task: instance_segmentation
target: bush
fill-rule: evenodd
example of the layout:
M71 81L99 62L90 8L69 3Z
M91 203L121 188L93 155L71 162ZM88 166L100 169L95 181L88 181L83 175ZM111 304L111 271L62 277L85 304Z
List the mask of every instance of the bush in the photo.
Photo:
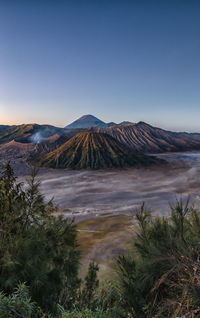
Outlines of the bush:
M77 232L73 221L51 215L56 210L51 201L46 204L43 196L39 193L39 183L36 181L34 172L27 185L18 183L9 164L7 164L5 171L0 180L0 264L0 289L5 293L9 295L20 282L26 282L29 287L31 298L40 305L45 312L51 311L56 312L57 304L64 304L70 308L73 304L77 289L79 288L80 282L78 278L79 256L76 239Z
M39 314L40 310L32 300L31 300L28 289L25 284L20 284L16 289L11 295L7 296L2 293L0 293L0 317L3 318L14 318L18 317L35 318L39 318Z
M63 312L62 314L62 318L113 318L115 317L111 315L107 313L106 313L101 309L97 309L93 311L87 308L82 310L77 310L75 309L69 312Z
M171 207L171 217L167 219L158 217L153 218L143 205L136 217L139 225L139 230L135 239L133 252L128 256L121 256L118 260L119 277L122 293L124 307L135 317L153 317L157 314L160 317L171 317L187 315L189 317L195 314L200 315L200 213L196 211L193 207L189 207L189 203L184 204L180 200L175 207Z

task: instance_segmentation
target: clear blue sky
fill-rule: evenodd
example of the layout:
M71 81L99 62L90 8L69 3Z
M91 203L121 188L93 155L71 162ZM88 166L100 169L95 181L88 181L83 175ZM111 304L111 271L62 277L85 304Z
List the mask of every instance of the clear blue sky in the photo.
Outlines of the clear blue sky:
M162 127L175 130L200 131L200 1L187 0L143 1L125 1L93 0L89 1L17 0L0 0L0 123L26 123L30 122L47 123L59 126L63 126L84 114L92 114L107 122L112 121L119 122L123 120L128 120L136 122L141 120Z

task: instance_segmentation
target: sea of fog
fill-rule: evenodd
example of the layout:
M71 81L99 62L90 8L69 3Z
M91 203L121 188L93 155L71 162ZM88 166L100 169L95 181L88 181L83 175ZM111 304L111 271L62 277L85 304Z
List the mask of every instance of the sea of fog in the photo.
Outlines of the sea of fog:
M86 171L48 170L44 169L40 171L38 177L41 182L41 192L45 195L46 199L54 198L54 202L58 207L59 211L67 216L72 216L79 220L103 215L116 214L128 214L135 213L140 206L142 202L145 202L147 207L157 214L162 215L168 215L170 211L170 204L174 204L176 200L181 198L185 200L190 196L191 203L199 205L200 201L200 153L171 153L169 154L162 154L158 156L168 161L168 164L164 167L159 167L139 169L114 170Z

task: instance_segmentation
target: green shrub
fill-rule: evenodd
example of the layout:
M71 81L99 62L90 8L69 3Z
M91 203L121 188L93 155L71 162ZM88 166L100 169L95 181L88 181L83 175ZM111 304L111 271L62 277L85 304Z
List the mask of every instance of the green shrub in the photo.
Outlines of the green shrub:
M115 318L115 317L105 312L101 309L97 309L93 311L89 309L85 308L87 309L79 310L74 309L73 311L67 312L63 312L62 314L62 318Z
M56 312L57 304L64 304L70 308L73 304L80 281L78 278L79 258L79 252L77 248L76 235L77 235L76 228L73 222L62 217L55 217L51 214L56 211L51 201L46 203L43 196L39 193L39 182L36 181L34 173L27 184L18 183L9 164L7 164L5 171L0 180L0 260L0 290L9 295L20 282L25 282L29 286L31 298L40 305L45 312L51 311Z
M194 313L200 314L200 213L192 207L189 207L189 201L184 205L180 200L175 207L171 207L171 217L167 218L157 217L153 218L143 205L136 217L139 225L139 230L135 238L133 251L127 256L123 256L119 257L118 262L119 276L124 307L135 317L153 317L157 314L160 317L173 317L186 315L191 318Z
M39 312L41 312L40 308L37 307L35 303L31 300L28 289L25 284L20 284L12 294L8 296L4 295L1 291L0 296L0 318L14 318L18 317L35 318L39 318Z

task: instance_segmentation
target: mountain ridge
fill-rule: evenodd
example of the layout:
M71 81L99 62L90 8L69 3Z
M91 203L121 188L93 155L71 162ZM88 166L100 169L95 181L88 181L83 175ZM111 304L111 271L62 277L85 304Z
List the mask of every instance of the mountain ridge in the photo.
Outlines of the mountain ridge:
M141 121L135 124L119 125L106 128L95 127L91 130L102 133L106 133L110 135L131 148L136 151L148 153L152 153L171 152L179 151L200 150L200 134L181 132L173 132L165 130L160 128L154 127L144 122Z
M62 135L69 139L71 138L80 132L91 132L104 133L109 135L125 145L131 148L135 151L147 153L153 153L200 150L200 134L196 133L178 132L174 132L155 127L142 121L135 123L124 122L120 125L112 122L100 127L96 126L87 128L61 128L49 125L28 124L18 125L7 127L4 126L2 130L0 130L0 145L14 140L20 142L27 143L31 142L36 143L44 142L53 135ZM85 115L86 120L88 115ZM63 137L63 144L65 140Z
M124 121L118 124L114 122L109 122L107 123L90 114L86 115L84 115L79 118L78 119L74 121L70 124L64 127L65 128L82 128L99 127L109 127L117 125L123 125L130 124L132 123L128 121Z
M137 153L134 152L114 138L106 134L90 132L86 132L77 134L59 148L44 156L38 160L34 161L41 166L52 168L71 169L94 169L117 168L131 167L142 166L147 166L154 163L159 162L156 158Z

